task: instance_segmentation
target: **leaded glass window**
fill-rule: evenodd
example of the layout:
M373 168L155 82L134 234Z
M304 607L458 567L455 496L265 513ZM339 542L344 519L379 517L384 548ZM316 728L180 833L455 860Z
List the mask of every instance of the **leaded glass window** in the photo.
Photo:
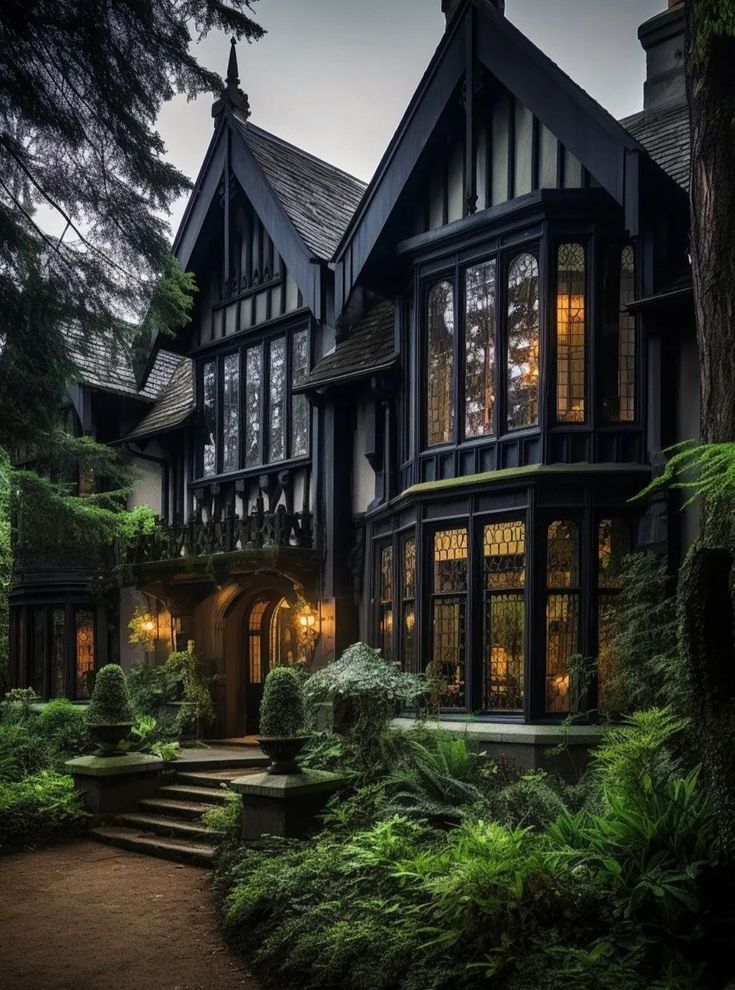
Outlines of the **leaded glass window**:
M433 577L431 603L431 673L441 705L446 708L465 708L466 603L468 586L468 538L466 529L448 529L435 532L433 543Z
M65 647L66 629L66 617L64 608L53 608L51 612L51 631L50 650L51 672L51 688L50 697L54 698L66 696L66 668L65 663L66 651Z
M216 474L217 468L216 461L217 457L216 438L216 365L214 361L208 361L203 366L202 389L204 432L205 437L203 447L203 476L210 476Z
M578 651L579 629L580 578L580 554L578 525L573 521L561 520L550 523L547 533L546 663L546 711L550 714L564 714L570 711L571 680L569 666L570 658Z
M282 460L286 458L286 434L285 415L286 393L286 341L284 337L273 339L269 346L269 442L268 449L270 462Z
M256 602L251 608L248 624L248 663L249 683L254 684L261 684L264 678L262 623L268 603L264 600Z
M602 410L604 419L608 422L633 422L635 418L636 390L636 318L628 310L628 305L634 301L636 293L636 264L634 247L628 245L621 250L616 249L609 254L605 275L605 316L601 347Z
M75 677L75 698L80 699L88 699L92 692L95 667L95 634L94 613L89 609L78 609L75 614L75 648L76 652Z
M235 352L224 357L223 364L223 472L234 471L239 468L239 427L240 419L239 408L240 398L239 353Z
M539 261L532 255L527 253L519 256L513 261L508 271L507 334L507 425L511 429L537 425L539 420L539 358L540 336L539 277Z
M414 535L404 539L401 546L401 659L404 670L413 673L419 672L417 662L415 634L416 618L416 541Z
M291 416L291 457L302 456L308 454L309 428L309 403L305 395L301 394L292 395ZM291 339L292 347L292 382L294 386L301 384L307 377L309 370L309 360L308 331L304 329L293 334Z
M259 464L261 460L261 436L262 430L261 407L261 398L263 383L262 350L261 346L247 348L246 357L246 390L245 395L246 417L245 442L245 466L250 467Z
M556 383L556 417L559 422L585 422L585 250L581 244L564 244L559 247L557 264Z
M393 550L392 545L387 545L381 548L379 560L380 565L379 586L379 630L381 651L386 660L392 661L393 657Z
M493 260L467 269L465 275L465 437L470 438L494 434L494 416L496 389L495 343L496 337L496 265Z
M427 372L427 442L429 446L449 442L454 435L454 339L455 335L454 292L451 282L443 281L433 286L428 296L428 349Z
M47 693L46 681L48 664L47 631L47 612L44 606L32 608L31 615L30 632L31 647L28 653L29 667L27 681L39 697L46 697Z
M618 378L619 418L621 422L633 422L635 414L635 316L628 311L627 306L635 300L635 256L632 246L626 246L623 250L621 258L620 299L618 357Z
M611 707L607 696L610 672L613 660L611 647L613 630L612 623L614 600L622 587L622 565L625 558L631 551L631 535L629 526L625 520L618 518L610 518L599 521L597 537L597 617L598 639L598 710L605 712Z
M483 550L483 578L485 601L483 639L483 708L488 711L518 711L523 710L525 670L525 593L526 553L525 522L518 520L489 523L484 527Z

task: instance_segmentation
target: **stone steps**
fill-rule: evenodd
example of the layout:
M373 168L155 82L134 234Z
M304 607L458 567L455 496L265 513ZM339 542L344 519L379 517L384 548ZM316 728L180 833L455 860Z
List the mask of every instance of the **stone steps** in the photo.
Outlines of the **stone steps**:
M123 814L116 817L115 823L124 827L138 830L140 832L149 832L159 835L170 836L208 844L212 841L212 833L203 825L198 823L194 820L185 820L163 815L136 812Z
M138 808L145 813L153 813L159 815L166 815L173 818L198 819L206 810L217 806L214 802L208 805L201 802L194 802L154 797L138 801Z
M215 851L213 846L199 842L188 841L183 839L143 833L137 829L118 825L101 826L91 830L90 836L106 844L131 851L179 862L209 867L213 862Z
M166 800L197 802L208 805L227 803L227 790L222 786L222 782L218 781L212 786L195 786L177 783L159 788L157 796Z

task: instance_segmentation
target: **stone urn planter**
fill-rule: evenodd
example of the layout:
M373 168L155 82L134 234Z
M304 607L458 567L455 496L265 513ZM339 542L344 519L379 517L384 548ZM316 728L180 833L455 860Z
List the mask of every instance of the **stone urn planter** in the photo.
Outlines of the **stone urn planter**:
M296 759L306 742L308 737L304 735L295 735L291 736L260 736L256 738L260 747L271 760L266 772L271 775L282 775L299 773L300 769Z
M98 744L98 755L105 756L113 756L122 754L121 744L129 735L133 724L132 720L118 723L94 724L89 724L90 735L93 741Z

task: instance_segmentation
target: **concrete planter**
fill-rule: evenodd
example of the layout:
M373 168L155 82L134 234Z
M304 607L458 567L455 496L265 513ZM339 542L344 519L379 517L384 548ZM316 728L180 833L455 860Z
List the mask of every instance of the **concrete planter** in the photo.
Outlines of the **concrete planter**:
M331 796L346 784L346 779L336 774L313 770L306 770L295 774L281 775L260 774L238 778L229 785L243 797L242 838L251 841L269 835L290 838L302 838L319 828L319 817Z
M98 745L98 755L111 757L117 755L123 755L119 745L129 736L133 724L132 720L124 722L101 724L87 723L91 737Z
M160 758L148 754L130 753L116 756L84 756L67 761L65 766L74 779L77 790L83 793L85 808L93 814L106 815L134 809L139 800L153 796L158 789L164 764Z
M300 769L296 761L298 755L304 746L308 738L305 734L300 736L264 737L257 737L257 741L260 747L270 760L270 764L267 770L268 775L290 775L299 773Z

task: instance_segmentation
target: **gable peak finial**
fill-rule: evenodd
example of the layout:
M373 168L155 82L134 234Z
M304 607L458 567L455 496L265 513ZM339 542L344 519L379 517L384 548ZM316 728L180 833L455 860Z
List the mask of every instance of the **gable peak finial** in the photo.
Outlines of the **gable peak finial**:
M239 73L236 49L237 38L233 36L231 42L225 86L212 108L212 114L216 127L223 112L228 105L240 111L241 115L247 119L250 115L248 96L239 88Z

